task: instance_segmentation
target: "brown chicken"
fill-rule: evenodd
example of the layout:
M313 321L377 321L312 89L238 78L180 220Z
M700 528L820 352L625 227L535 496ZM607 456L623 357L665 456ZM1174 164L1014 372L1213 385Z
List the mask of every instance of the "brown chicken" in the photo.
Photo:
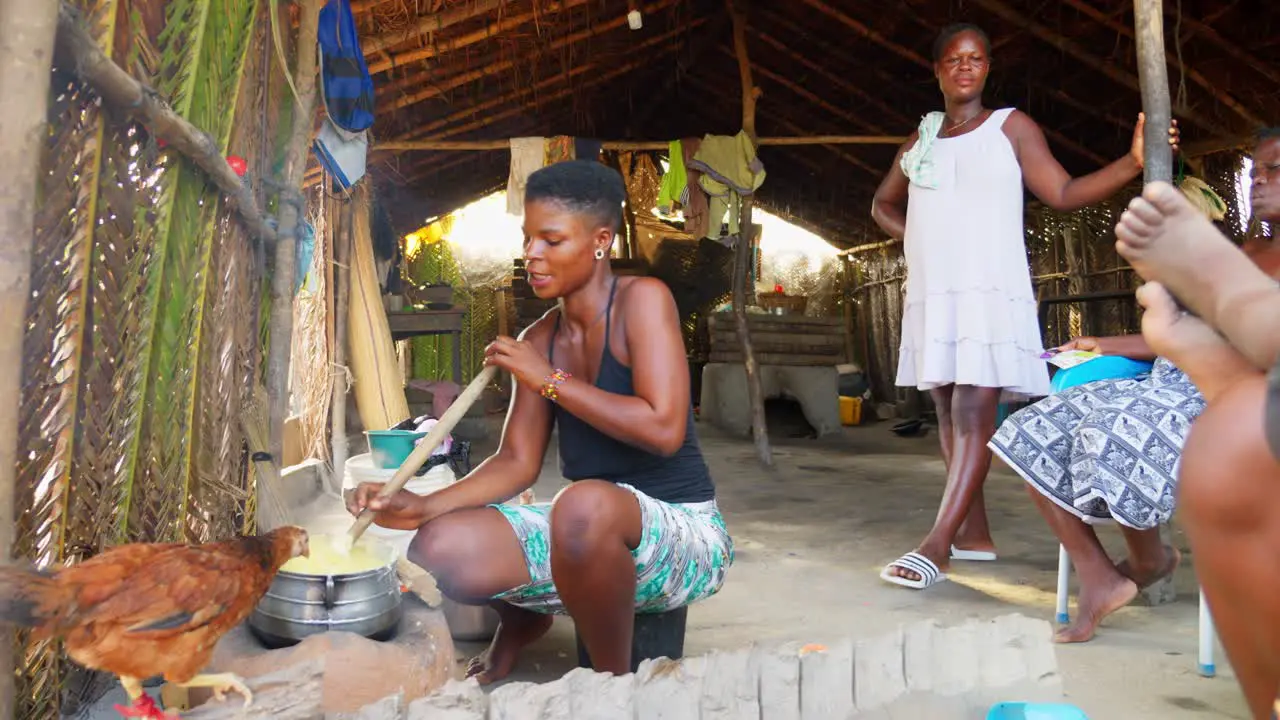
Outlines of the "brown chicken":
M80 665L117 675L133 703L132 708L117 708L126 716L164 717L142 689L142 680L160 675L177 686L211 688L218 699L232 689L244 695L246 708L253 698L243 680L231 673L200 675L221 636L247 618L270 585L278 569L291 558L309 555L308 535L301 527L285 526L262 535L204 544L130 544L114 547L76 565L53 572L10 566L0 567L0 621L32 628L36 638L63 638L67 654Z

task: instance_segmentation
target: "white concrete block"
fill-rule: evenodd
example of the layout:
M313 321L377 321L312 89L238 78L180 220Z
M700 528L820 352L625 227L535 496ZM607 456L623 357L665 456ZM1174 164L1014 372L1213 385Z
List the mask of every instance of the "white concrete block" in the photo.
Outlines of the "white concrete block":
M876 711L884 713L883 717L887 720L940 720L944 718L955 718L957 711L964 713L964 707L962 702L953 697L949 698L930 693L909 692L887 706ZM860 714L857 720L864 720Z
M568 687L560 680L544 684L524 683L513 683L499 688L490 693L488 698L489 702L488 720L541 720L552 717L548 712L549 706L554 707L563 705L563 701L559 697Z
M377 702L365 706L355 713L326 713L325 720L399 720L404 717L406 711L403 693L398 693L389 696Z
M568 673L559 681L566 685L566 691L549 703L546 718L562 718L575 720L618 720L630 717L632 713L634 676L629 674L620 678L607 673L597 673L587 669L579 668ZM569 701L567 714L556 714L557 704L566 697Z
M758 651L760 685L759 694L761 713L760 717L770 720L800 720L800 665L799 646L788 646L778 649Z
M979 643L979 627L977 623L970 621L961 625L948 628L935 627L928 649L933 682L931 690L943 696L958 696L980 685L981 661L975 657Z
M899 628L882 636L860 640L855 644L854 685L855 689L854 700L858 710L864 711L889 705L907 690L904 668L904 632Z
M699 708L706 663L705 658L698 657L675 661L667 659L645 660L635 674L633 720L700 720Z
M700 720L760 720L761 716L759 692L759 666L758 653L753 649L731 653L713 652L707 659L700 705Z
M912 691L927 693L935 690L938 682L934 667L934 651L935 635L941 628L934 620L910 624L902 628L904 680L907 688Z
M484 692L474 678L463 681L451 680L442 688L433 695L414 701L408 707L407 720L486 720L488 701Z
M1023 653L1024 672L1026 678L1033 681L1061 685L1061 678L1056 657L1056 644L1052 642L1053 626L1045 619L1028 617L1021 615L1010 615L1000 619L1013 627L1017 628Z
M855 709L853 688L854 680L854 642L845 640L829 645L825 651L811 652L801 657L801 720L846 720L853 715Z

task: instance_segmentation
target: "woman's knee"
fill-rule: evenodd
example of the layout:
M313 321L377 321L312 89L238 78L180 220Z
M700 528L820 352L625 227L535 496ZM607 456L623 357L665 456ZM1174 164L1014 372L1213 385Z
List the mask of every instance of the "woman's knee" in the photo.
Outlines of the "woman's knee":
M450 525L455 525L447 515L426 523L416 533L406 554L408 560L428 571L438 578L442 576L450 575L452 570L463 565L465 560L462 556L467 550L456 527L451 531Z
M628 491L606 481L585 480L577 482L561 491L554 501L551 514L552 547L576 561L588 558L610 539L619 539L633 548L638 544L639 524L639 506L634 496Z
M1000 389L969 386L957 386L952 395L949 408L950 422L960 432L980 431L989 435L995 428L995 420L998 412Z
M1279 494L1275 492L1280 482L1280 468L1267 446L1263 425L1263 409L1265 401L1265 381L1261 377L1238 383L1209 404L1193 425L1184 445L1180 463L1178 497L1179 509L1189 522L1244 528L1255 524L1273 514Z

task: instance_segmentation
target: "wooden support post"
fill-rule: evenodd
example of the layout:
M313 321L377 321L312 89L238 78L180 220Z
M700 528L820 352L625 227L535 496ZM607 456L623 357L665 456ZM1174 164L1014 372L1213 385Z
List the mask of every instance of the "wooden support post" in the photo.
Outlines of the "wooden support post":
M737 329L742 348L743 360L752 415L752 434L758 458L764 466L772 466L773 462L767 429L763 394L756 360L751 340L746 309L748 293L746 285L754 260L755 239L752 221L752 196L743 198L740 216L740 231L735 253L733 280L732 303ZM725 0L732 20L734 43L740 74L742 89L742 128L754 142L756 138L755 117L756 102L759 91L754 85L746 41L746 15L741 5L746 0Z
M338 214L341 219L340 231L335 234L334 265L335 320L331 372L333 376L333 384L331 406L331 433L332 489L341 495L345 466L349 452L347 431L348 379L349 375L346 365L346 351L350 297L350 274L349 269L353 231L354 204L346 197Z
M1162 0L1134 0L1139 82L1146 121L1144 135L1144 181L1148 183L1158 181L1173 182L1172 150L1169 144L1168 129L1171 123L1171 103L1165 58Z
M17 461L25 315L30 289L30 273L37 185L45 141L45 126L58 7L56 3L25 0L0 0L0 94L9 100L0 107L0 166L7 170L0 174L0 395L10 399L0 406L0 562L8 562L12 556L17 515L16 501ZM14 645L13 633L7 628L0 632L0 718L16 717Z
M302 5L302 17L298 37L295 79L299 94L294 107L292 131L286 151L278 227L279 241L276 247L271 293L270 341L267 365L267 389L269 397L269 451L278 464L283 461L283 428L288 408L290 355L292 342L294 289L296 266L296 249L295 235L302 210L298 189L302 183L306 165L307 149L311 141L315 118L314 109L317 55L318 16L324 0L305 0Z

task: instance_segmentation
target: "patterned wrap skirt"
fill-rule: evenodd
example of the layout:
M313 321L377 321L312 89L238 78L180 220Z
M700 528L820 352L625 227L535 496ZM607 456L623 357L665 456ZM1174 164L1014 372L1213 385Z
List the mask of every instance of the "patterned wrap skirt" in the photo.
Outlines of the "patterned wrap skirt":
M1110 519L1136 529L1150 529L1168 521L1175 508L1177 477L1181 451L1193 420L1204 410L1205 400L1186 374L1161 357L1146 378L1099 381L1070 388L1016 412L1002 424L988 446L1042 495L1087 523Z

